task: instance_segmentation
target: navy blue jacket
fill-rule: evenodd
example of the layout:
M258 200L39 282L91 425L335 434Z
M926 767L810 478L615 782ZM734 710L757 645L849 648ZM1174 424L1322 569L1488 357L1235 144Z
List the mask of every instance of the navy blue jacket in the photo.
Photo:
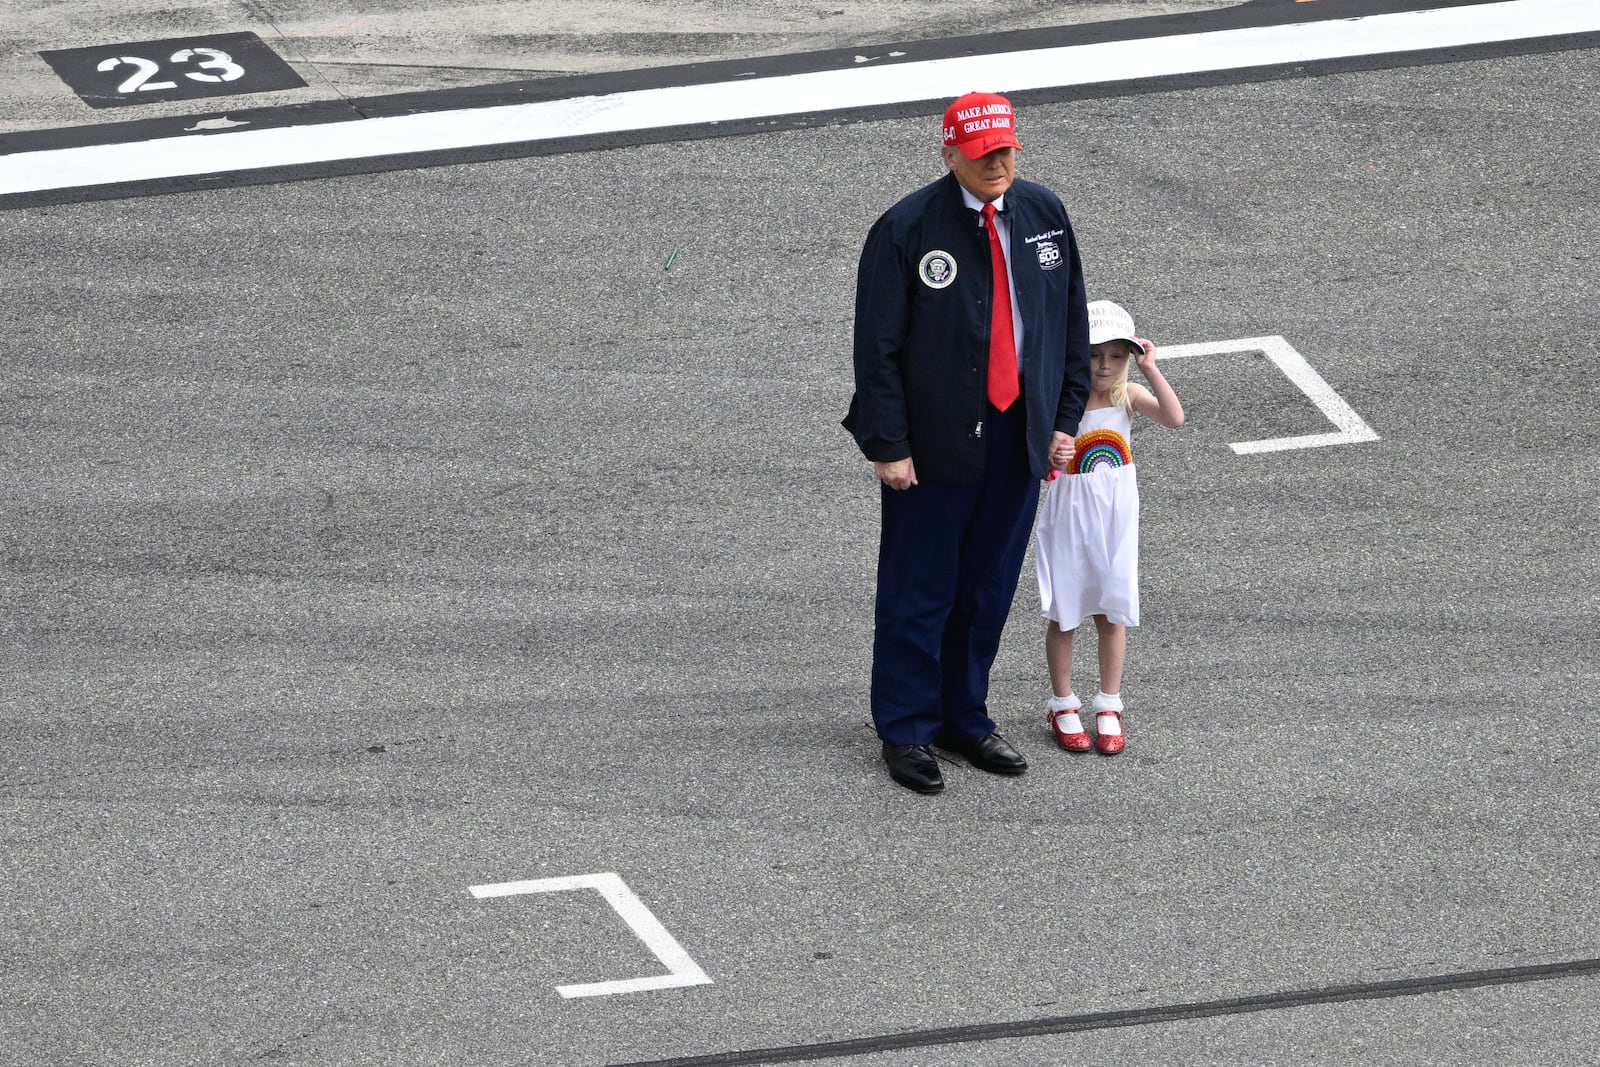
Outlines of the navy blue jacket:
M858 268L853 350L855 391L844 423L867 458L878 462L913 458L918 479L961 485L976 484L984 469L987 359L993 290L988 239L979 214L967 207L955 177L949 174L895 203L869 230ZM1058 197L1041 185L1017 179L1004 196L1013 285L1023 327L1020 401L1025 404L1029 464L1035 477L1045 478L1052 430L1075 435L1089 392L1088 322L1081 264L1069 219Z

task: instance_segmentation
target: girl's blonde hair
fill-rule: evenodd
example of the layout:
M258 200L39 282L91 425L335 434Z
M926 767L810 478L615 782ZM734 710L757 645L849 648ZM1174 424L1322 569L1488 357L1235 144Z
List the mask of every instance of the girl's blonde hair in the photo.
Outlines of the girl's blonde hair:
M1110 398L1113 406L1126 410L1131 406L1127 394L1130 367L1135 361L1134 355L1135 347L1131 342L1124 340L1106 342L1106 344L1121 344L1126 354L1121 374L1110 390Z

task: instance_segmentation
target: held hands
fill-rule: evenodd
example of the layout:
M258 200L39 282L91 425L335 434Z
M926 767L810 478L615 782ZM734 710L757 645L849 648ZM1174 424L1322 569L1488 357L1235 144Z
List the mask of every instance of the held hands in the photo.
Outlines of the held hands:
M1048 456L1050 467L1056 471L1066 471L1070 464L1075 446L1075 438L1060 431L1053 431Z
M908 457L902 460L888 462L874 461L874 471L880 482L892 489L903 490L918 484L912 458Z

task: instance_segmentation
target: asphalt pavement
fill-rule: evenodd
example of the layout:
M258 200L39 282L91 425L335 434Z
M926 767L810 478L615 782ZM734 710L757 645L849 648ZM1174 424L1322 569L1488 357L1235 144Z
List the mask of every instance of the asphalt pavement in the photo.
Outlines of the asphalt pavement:
M949 761L944 795L917 797L885 777L866 708L877 489L843 429L855 256L867 226L896 197L939 174L936 116L5 211L0 527L4 554L0 1044L16 1065L846 1063L861 1067L1136 1063L1561 1064L1600 1062L1594 622L1599 604L1593 224L1600 52L1573 49L1031 104L1019 113L1023 174L1062 192L1083 250L1091 297L1118 299L1160 345L1282 336L1380 439L1240 456L1231 443L1327 431L1326 417L1258 351L1174 359L1165 368L1190 417L1179 432L1139 425L1145 623L1130 636L1126 755L1070 757L1048 739L1041 626L1026 574L995 676L991 710L1033 766L1010 781ZM779 21L706 3L673 9L723 55L752 50L973 32L975 5L839 5L784 38ZM565 999L557 987L660 974L667 968L596 892L473 896L475 885L616 872L710 984ZM421 63L470 62L450 29L479 18L511 39L490 11L366 13L439 48ZM563 34L624 40L622 6L549 6ZM74 40L93 8L26 11L26 48ZM1015 29L1100 7L997 6ZM103 121L55 85L42 122ZM1080 642L1079 691L1093 687L1092 639ZM272 9L285 34L314 16Z

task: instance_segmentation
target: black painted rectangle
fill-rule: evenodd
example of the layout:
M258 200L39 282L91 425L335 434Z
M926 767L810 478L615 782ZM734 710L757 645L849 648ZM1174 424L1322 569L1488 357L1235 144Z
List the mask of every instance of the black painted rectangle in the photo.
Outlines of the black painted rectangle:
M189 36L155 41L40 51L40 55L85 102L99 108L281 90L306 86L300 76L253 32Z

